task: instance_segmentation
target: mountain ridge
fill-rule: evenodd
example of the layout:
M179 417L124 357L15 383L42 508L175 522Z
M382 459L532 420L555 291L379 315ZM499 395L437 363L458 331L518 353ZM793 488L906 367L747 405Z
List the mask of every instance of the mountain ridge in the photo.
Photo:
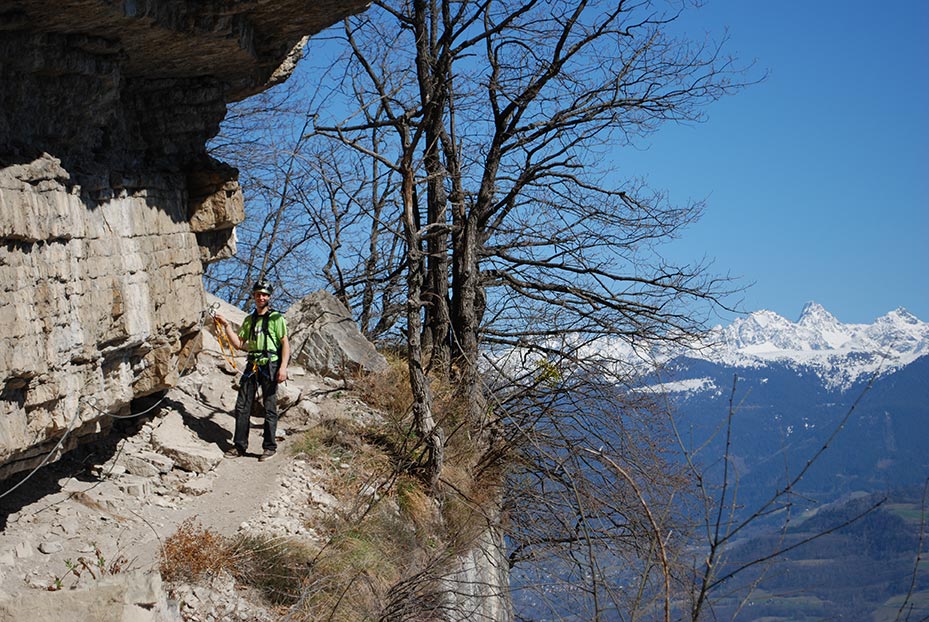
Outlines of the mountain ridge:
M772 311L758 310L743 318L737 318L727 327L715 326L695 347L674 351L669 359L683 357L699 359L736 368L756 368L775 363L811 370L830 389L848 390L863 379L885 375L903 367L929 353L929 323L922 321L902 307L892 310L869 324L842 323L820 304L811 301L806 303L796 323Z

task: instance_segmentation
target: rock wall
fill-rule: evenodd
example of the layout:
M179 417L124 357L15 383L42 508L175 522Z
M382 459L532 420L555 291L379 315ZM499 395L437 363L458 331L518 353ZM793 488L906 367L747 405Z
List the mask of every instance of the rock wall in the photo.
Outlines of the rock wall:
M102 413L126 414L133 399L170 387L177 381L181 350L197 327L202 301L202 265L197 241L180 210L185 206L184 192L171 177L150 180L146 186L122 187L112 198L90 206L82 187L69 184L68 174L57 159L45 154L28 163L0 168L0 236L0 284L0 458L7 472L32 467L68 429L73 428L61 449L71 448L83 436L104 431L113 420Z
M115 415L130 414L134 401L173 386L198 333L204 307L202 265L234 253L233 226L245 217L236 171L206 156L205 144L218 130L228 102L249 96L287 77L305 37L366 6L367 1L225 0L78 0L60 3L41 0L0 0L0 328L0 477L35 466L57 445L57 453L109 428Z
M471 549L457 558L455 573L448 578L443 595L450 601L446 604L449 622L507 622L513 619L512 601L510 596L509 567L504 540L501 531L494 525L499 519L494 519L481 533Z

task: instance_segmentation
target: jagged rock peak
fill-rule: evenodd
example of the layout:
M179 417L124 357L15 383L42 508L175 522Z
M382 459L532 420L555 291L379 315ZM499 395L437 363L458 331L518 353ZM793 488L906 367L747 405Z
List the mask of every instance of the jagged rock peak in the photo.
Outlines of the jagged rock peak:
M839 323L835 317L821 305L814 301L809 301L804 305L797 323L804 326L817 325L834 325Z
M878 321L886 320L911 325L917 325L922 322L918 318L903 307L899 307L886 314L877 320Z
M757 311L736 320L727 327L716 327L710 337L712 346L693 353L695 357L737 366L757 366L776 361L814 368L829 386L850 386L856 379L877 371L888 372L905 365L929 353L929 326L901 307L888 313L869 324L847 324L840 322L821 305L811 302L806 304L797 322L792 322L771 311Z

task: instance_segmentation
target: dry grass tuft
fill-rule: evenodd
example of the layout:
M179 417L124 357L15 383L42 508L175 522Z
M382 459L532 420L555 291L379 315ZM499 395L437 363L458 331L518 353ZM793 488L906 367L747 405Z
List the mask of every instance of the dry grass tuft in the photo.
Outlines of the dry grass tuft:
M317 457L324 453L331 458L337 458L351 455L361 449L362 444L362 427L354 420L346 416L325 418L304 433L299 441L292 445L290 451L294 454L302 453Z
M195 519L189 518L178 526L177 531L165 541L160 569L163 579L169 582L182 582L195 583L208 573L214 575L223 570L230 570L234 565L234 557L226 539L210 530L202 528Z
M412 402L412 395L409 385L409 373L406 361L396 356L389 356L388 361L388 367L382 371L361 377L355 384L355 388L359 393L363 401L372 408L381 412L389 419L395 421L403 419L410 409Z
M424 490L419 480L408 476L400 476L395 485L395 494L397 506L402 517L412 522L415 528L422 536L434 532L437 527L437 510L436 505L431 498Z
M354 420L347 417L336 417L325 419L305 433L295 445L293 453L303 453L315 459L319 467L328 473L328 491L350 506L356 504L388 478L392 470L392 461L379 448L367 442L365 429Z
M235 577L240 583L258 588L266 599L274 605L292 605L299 600L307 579L312 561L319 552L306 545L290 539L254 536L241 536L230 545L235 558L239 560L232 572Z
M485 528L486 524L483 508L480 502L484 493L475 485L468 469L446 464L442 472L443 501L441 505L441 515L449 543L456 549L467 549Z
M166 540L160 570L164 581L175 583L198 583L207 576L214 576L224 571L229 573L241 584L257 588L270 604L292 604L298 600L309 571L311 561L317 552L298 542L288 539L254 536L243 536L232 540L202 527L191 517L180 524L175 533Z
M329 542L314 562L303 611L306 620L331 620L341 622L378 619L381 608L389 590L406 572L415 567L420 546L409 523L387 504L378 502L359 520L332 526L336 529Z

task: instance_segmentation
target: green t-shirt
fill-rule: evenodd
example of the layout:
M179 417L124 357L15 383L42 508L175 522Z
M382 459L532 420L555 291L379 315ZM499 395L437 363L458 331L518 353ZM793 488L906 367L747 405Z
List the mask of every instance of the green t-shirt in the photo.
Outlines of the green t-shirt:
M286 323L283 315L276 311L268 311L267 334L264 333L264 316L258 316L257 321L254 313L249 314L244 320L238 335L243 342L250 355L255 357L258 364L263 364L269 361L276 361L283 337L287 335ZM252 322L256 324L253 332L252 328Z

